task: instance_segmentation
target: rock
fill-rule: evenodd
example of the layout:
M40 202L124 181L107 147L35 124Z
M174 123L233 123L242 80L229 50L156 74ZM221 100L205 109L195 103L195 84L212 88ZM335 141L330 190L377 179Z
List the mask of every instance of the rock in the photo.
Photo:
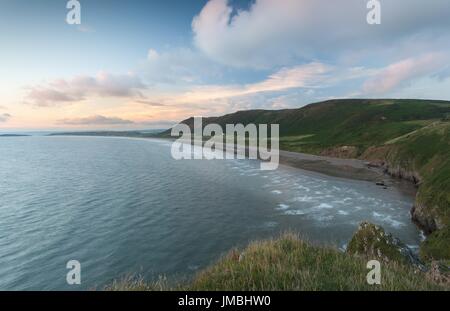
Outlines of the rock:
M369 259L375 259L384 262L396 261L396 262L408 264L412 264L422 269L423 266L410 249L403 243L400 240L385 232L383 228L367 222L361 222L357 231L353 236L347 248L347 253L366 257Z
M439 221L436 221L435 217L434 217L428 213L428 209L422 204L416 201L411 211L411 215L412 219L427 235L439 229L438 227Z
M364 163L366 167L371 168L379 168L383 166L383 163L381 162L377 162L373 161L375 162L366 162Z

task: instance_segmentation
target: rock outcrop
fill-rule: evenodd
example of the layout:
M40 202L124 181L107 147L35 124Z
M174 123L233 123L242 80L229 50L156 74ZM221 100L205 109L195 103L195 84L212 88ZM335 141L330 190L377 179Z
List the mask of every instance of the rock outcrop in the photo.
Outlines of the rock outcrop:
M366 257L369 259L373 259L385 262L393 262L391 261L407 264L412 264L420 268L423 268L419 261L409 248L397 238L386 232L382 227L366 222L361 222L357 231L353 236L347 248L347 253Z
M428 210L423 204L419 203L417 199L416 200L412 209L411 210L411 215L412 219L424 232L424 233L428 235L437 230L439 221L434 217L427 212Z

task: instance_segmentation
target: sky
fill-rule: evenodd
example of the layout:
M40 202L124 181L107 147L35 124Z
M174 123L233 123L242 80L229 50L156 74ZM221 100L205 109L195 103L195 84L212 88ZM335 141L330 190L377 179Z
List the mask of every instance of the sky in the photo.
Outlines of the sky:
M184 0L145 1L131 0L81 0L81 25L66 24L67 0L0 0L0 131L31 130L141 129L166 128L190 116L214 116L246 109L274 109L297 108L313 102L339 98L417 98L450 100L450 0L381 0L381 24L372 26L366 22L368 0Z

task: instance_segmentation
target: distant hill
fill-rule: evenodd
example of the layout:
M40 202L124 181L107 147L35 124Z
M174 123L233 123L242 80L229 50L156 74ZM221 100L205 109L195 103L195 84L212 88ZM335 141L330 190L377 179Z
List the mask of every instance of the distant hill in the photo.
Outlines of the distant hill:
M422 246L421 253L423 259L450 259L450 185L450 101L402 99L342 99L311 104L298 109L240 111L222 116L203 118L203 126L212 123L217 123L223 127L227 124L280 124L280 148L284 150L348 158L361 158L383 167L390 174L413 181L419 186L415 207L412 210L412 217L430 236ZM193 128L193 117L181 122ZM163 137L170 137L170 129L159 135Z
M31 135L19 134L0 134L0 137L24 137L29 136Z

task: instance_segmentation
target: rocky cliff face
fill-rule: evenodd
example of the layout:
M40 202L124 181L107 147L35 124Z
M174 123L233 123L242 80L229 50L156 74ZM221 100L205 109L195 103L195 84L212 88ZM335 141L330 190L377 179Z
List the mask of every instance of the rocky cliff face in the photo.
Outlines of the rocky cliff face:
M413 221L428 235L437 230L442 228L443 224L441 222L437 214L432 213L431 208L420 202L420 189L416 196L416 199L414 205L411 210L411 216ZM420 186L422 179L418 172L405 169L398 165L391 166L391 165L385 163L383 166L386 173L394 177L404 179L413 182L417 187L421 187Z
M411 210L411 219L428 235L439 230L444 229L446 225L435 208L424 203L422 190L423 184L423 179L419 172L410 168L415 167L406 159L399 159L395 152L392 152L392 146L387 145L376 147L371 147L367 149L361 157L362 158L370 162L371 165L383 168L384 172L394 177L412 181L418 188L418 193L417 193L414 205Z
M390 165L384 162L383 167L385 171L385 172L394 177L403 179L408 180L412 182L416 185L420 185L422 179L421 178L419 173L415 171L406 169L399 165Z
M411 216L413 221L428 235L437 230L438 228L437 223L439 223L439 220L434 217L427 212L427 208L422 204L417 201L417 198L416 201L411 211Z
M370 259L375 259L384 262L389 262L393 261L408 264L413 264L419 268L423 267L408 247L398 239L394 237L390 234L386 233L382 227L366 222L362 222L359 226L357 231L353 236L347 248L347 253L366 257Z

